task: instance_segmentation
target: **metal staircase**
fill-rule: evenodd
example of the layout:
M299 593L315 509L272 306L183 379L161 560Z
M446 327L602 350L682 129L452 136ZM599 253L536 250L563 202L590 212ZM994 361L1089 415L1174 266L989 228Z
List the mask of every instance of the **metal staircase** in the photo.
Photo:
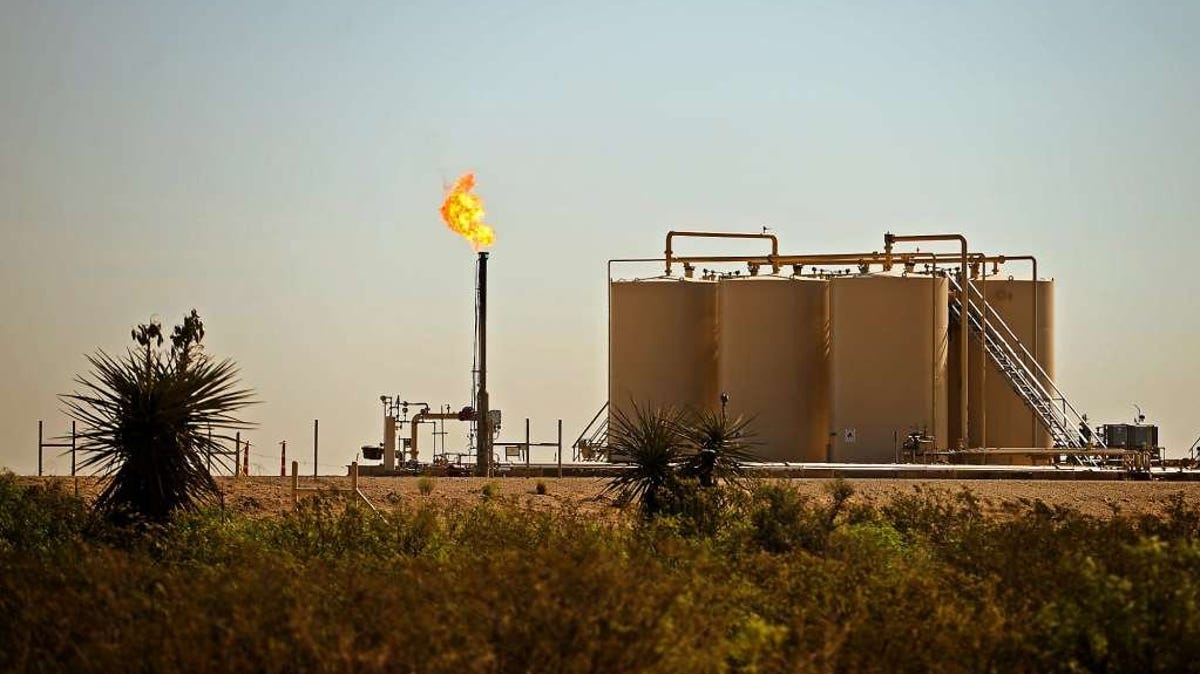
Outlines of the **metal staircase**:
M608 413L609 402L605 402L599 410L572 445L574 461L607 461Z
M968 281L967 298L967 318L970 332L981 342L991 361L1003 375L1013 390L1024 402L1051 436L1055 448L1069 450L1104 449L1103 440L1088 429L1086 422L1037 361L1029 352L999 315L990 309L984 314L985 299L981 291ZM950 315L952 321L961 320L963 294L959 281L954 274L947 274L951 290ZM1079 464L1096 467L1102 462L1094 455L1076 451L1068 455Z

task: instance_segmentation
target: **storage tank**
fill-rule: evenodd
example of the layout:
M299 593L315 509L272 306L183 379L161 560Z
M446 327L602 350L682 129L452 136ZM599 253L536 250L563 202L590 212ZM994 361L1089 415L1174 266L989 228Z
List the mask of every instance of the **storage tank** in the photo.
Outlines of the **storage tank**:
M750 427L755 433L754 455L766 461L825 462L829 415L829 283L822 280L767 276L723 279L718 284L718 323L719 327L718 390L729 394L728 414L753 417Z
M632 414L632 403L642 406L715 407L718 403L717 376L717 282L689 279L656 279L648 280L610 282L609 351L609 379L610 423L618 409Z
M1011 448L1050 448L1053 444L1050 436L1024 401L1013 391L1009 382L989 358L985 360L982 345L973 334L969 346L968 396L969 416L968 443L970 447ZM1017 280L1009 278L973 282L983 289L988 301L989 316L998 316L1006 324L1052 380L1054 376L1054 282L1050 280ZM951 357L950 369L952 406L957 404L959 367L958 359ZM991 463L1030 463L1030 457L991 457ZM957 332L951 331L951 353L957 353ZM957 437L957 419L951 419L951 436Z
M868 463L895 462L898 448L910 432L919 431L933 436L935 449L948 447L947 416L948 281L939 277L880 274L834 278L830 283L831 338L831 422L829 451L830 461Z

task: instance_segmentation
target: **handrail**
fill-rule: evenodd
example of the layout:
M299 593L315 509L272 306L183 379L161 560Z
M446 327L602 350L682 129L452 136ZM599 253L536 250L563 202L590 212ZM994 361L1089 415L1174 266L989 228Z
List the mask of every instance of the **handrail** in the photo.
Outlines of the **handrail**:
M576 441L572 444L572 448L577 448L579 443L600 417L609 408L609 402L606 400L599 410L584 428L578 436ZM589 436L589 438L594 437L594 433L593 436Z
M1015 364L1023 365L1020 360L1018 355L1009 342L1008 337L1001 333L997 332L998 339L994 339L988 334L984 335L985 341L993 342L1006 351L1005 356ZM999 325L1005 328L1013 341L1023 348L1019 340L999 315L995 314L994 318L989 318L989 328ZM1038 377L1034 376L1029 383L1031 387L1036 387L1038 392L1046 399L1057 400L1042 384ZM973 314L968 317L977 327L979 331L983 333L980 320ZM1039 368L1040 374L1049 381L1048 375L1035 363ZM971 307L977 314L980 310L971 302ZM1051 411L1058 412L1053 407ZM958 284L952 284L957 288Z
M1028 350L1002 318L997 314L994 319L995 323L1003 327L1007 333L1007 337L1000 335L1008 342L1014 343L1020 348L1021 352L1036 371L1038 385L1048 397L1059 400L1078 418L1082 419L1082 416L1065 395L1041 365ZM1045 380L1056 396L1049 395L1050 391L1041 385L1041 379ZM1011 345L1006 343L1013 355L1017 356ZM978 289L974 288L972 283L971 289L982 296Z
M1085 447L1092 443L1104 449L1104 441L1089 433L1086 437L1076 426L1086 426L1082 416L1004 320L997 314L988 317L986 328L979 318L981 311L974 301L972 293L984 301L982 291L969 281L967 291L963 294L954 279L950 279L951 285L967 299L965 303L960 301L958 307L960 320L966 320L979 332L988 354L1006 373L1012 384L1026 387L1034 396L1040 396L1045 409L1043 413L1039 413L1052 435L1061 436L1061 440ZM1008 361L1011 369L1006 368L1000 361L1001 356ZM1062 403L1063 409L1059 409L1056 403ZM1027 398L1026 402L1032 405L1033 401Z

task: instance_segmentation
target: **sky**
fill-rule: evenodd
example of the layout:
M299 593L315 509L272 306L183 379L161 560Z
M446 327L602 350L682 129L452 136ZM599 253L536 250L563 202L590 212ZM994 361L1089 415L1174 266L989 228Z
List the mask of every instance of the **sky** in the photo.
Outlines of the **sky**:
M335 473L381 435L380 394L460 407L470 402L475 253L438 221L443 185L473 169L498 237L490 261L489 390L505 419L502 438L520 438L529 416L535 441L552 441L560 417L568 445L606 398L606 259L660 254L667 229L775 230L786 252L879 250L884 232L962 231L978 250L1039 256L1042 274L1057 279L1057 365L1060 387L1097 423L1130 421L1140 404L1172 456L1182 456L1200 433L1200 310L1195 253L1200 243L1200 6L1197 2L643 2L631 3L227 2L0 0L0 465L21 474L36 471L37 419L54 435L70 427L56 395L73 390L90 352L125 350L131 327L157 315L169 328L194 307L205 320L209 353L233 358L262 403L247 411L255 472L277 470L280 440L310 472L313 419L320 419L320 471ZM46 470L63 474L70 461L49 455Z

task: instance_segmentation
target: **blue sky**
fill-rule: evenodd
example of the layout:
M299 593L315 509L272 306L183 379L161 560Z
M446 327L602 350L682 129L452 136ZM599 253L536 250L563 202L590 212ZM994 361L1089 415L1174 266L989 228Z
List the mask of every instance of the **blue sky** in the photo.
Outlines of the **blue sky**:
M1200 318L1194 269L1200 207L1200 4L1194 3L458 3L0 2L0 302L6 326L0 334L0 466L32 471L37 418L64 427L57 400L93 349L121 350L130 326L158 313L169 324L195 306L206 320L211 351L236 358L265 403L254 410L256 462L273 470L277 441L287 439L306 461L312 418L321 417L323 471L350 460L359 445L379 441L379 393L466 405L470 382L472 252L437 221L442 185L464 170L475 170L499 238L492 254L492 394L515 432L526 415L547 440L560 416L571 439L605 397L605 259L657 254L668 228L755 230L770 224L791 252L879 249L883 232L963 231L981 249L1039 255L1044 275L1057 278L1059 382L1097 422L1127 420L1141 403L1177 455L1199 434Z

